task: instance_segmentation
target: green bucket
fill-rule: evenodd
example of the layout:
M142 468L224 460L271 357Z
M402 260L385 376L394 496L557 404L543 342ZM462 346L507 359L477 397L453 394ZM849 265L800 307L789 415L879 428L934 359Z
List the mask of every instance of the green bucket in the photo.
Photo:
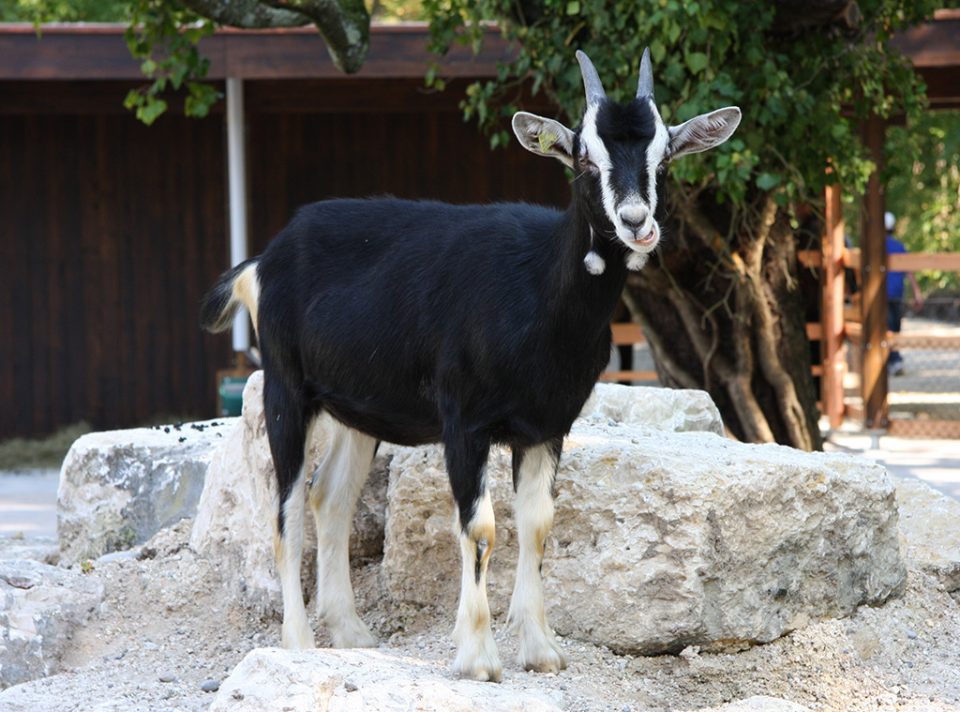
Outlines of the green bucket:
M248 377L226 376L221 379L219 387L220 405L220 417L229 417L241 415L242 407L242 396L244 387Z

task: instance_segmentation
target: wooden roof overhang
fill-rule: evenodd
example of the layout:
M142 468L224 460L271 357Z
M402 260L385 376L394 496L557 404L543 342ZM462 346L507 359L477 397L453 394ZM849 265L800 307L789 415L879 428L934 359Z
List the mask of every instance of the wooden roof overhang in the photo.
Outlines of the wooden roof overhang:
M960 9L937 10L932 21L914 27L896 35L890 43L908 58L927 85L927 94L932 108L960 108Z
M241 30L226 28L201 41L201 50L211 61L209 78L215 80L231 77L254 80L271 79L336 79L343 80L423 78L435 57L427 49L429 34L423 22L372 26L368 56L360 71L349 76L335 67L318 32L312 27L272 30ZM138 61L131 57L123 38L124 24L44 24L39 31L29 24L0 24L0 80L143 80ZM493 77L499 61L508 60L513 56L509 45L492 26L481 52L475 57L468 47L455 46L442 61L443 76L453 78Z
M276 30L249 30L223 29L201 42L202 50L211 61L209 77L215 80L231 77L254 80L271 79L328 79L333 80L422 79L434 57L427 51L428 31L423 22L372 26L368 58L358 74L345 75L334 66L318 33L313 27ZM143 81L138 62L130 57L123 39L123 24L82 24L44 25L39 32L30 24L0 24L0 80L118 80ZM897 34L890 44L905 54L927 83L932 107L960 106L960 10L939 10L931 21ZM475 57L468 47L455 46L441 62L444 77L464 79L495 76L498 62L512 58L511 46L490 26L482 51Z

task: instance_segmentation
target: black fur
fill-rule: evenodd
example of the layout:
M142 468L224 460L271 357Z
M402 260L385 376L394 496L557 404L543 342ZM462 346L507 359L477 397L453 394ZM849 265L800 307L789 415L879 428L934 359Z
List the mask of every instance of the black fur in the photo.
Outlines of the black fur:
M483 471L491 443L505 443L518 452L547 441L558 449L608 360L611 340L609 321L626 279L625 246L617 239L597 239L592 246L607 263L601 276L589 275L582 261L591 248L590 224L601 234L610 230L600 202L597 178L588 176L573 182L573 200L565 212L525 204L463 205L390 199L325 201L304 207L258 259L260 344L264 368L266 425L277 470L281 503L286 500L302 466L306 424L323 409L348 426L382 440L408 445L443 441L450 480L464 527L471 520L481 491ZM224 320L212 318L239 267L222 277L204 303L202 323L218 325ZM630 137L645 144L644 135L630 130Z
M649 203L651 199L651 193L657 193L658 187L662 189L662 185L650 185L647 163L647 148L656 131L656 121L648 99L635 99L627 104L620 104L610 101L603 102L598 110L596 123L598 136L603 140L609 154L612 166L610 184L618 203L632 193L636 193ZM661 196L660 205L664 202Z

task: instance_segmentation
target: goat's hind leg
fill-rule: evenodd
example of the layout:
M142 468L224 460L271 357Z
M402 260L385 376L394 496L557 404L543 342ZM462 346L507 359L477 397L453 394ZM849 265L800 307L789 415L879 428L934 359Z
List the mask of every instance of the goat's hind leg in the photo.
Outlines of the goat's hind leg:
M495 521L490 497L485 484L485 470L490 441L480 441L462 436L456 439L444 439L448 472L457 506L457 513L460 530L459 536L462 564L461 590L456 623L453 636L458 648L453 668L461 676L483 681L500 681L502 670L490 623L490 615L486 589L486 575L488 563L495 541Z
M566 667L565 659L546 621L541 571L545 542L552 525L554 513L553 486L563 441L559 439L523 450L513 450L513 474L516 493L514 507L518 536L519 553L515 585L509 612L510 625L519 636L518 662L526 669L541 672L555 672Z
M314 475L309 496L317 533L317 613L328 627L335 647L375 647L378 641L357 615L349 568L349 540L357 500L368 475L376 447L376 439L340 424L328 415L321 416L322 426L328 429L329 445Z
M277 534L275 540L275 553L283 599L282 645L286 648L298 649L314 647L315 641L307 619L300 576L304 529L305 479L304 469L306 420L301 404L279 379L267 373L264 384L264 403L266 427L277 478L278 496Z

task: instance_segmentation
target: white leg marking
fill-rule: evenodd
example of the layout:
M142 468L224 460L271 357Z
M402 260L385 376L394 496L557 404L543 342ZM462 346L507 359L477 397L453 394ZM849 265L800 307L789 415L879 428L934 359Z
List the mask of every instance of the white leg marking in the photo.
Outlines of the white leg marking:
M490 625L490 615L486 590L486 574L488 561L495 542L495 526L493 510L489 494L486 490L477 504L476 511L465 532L461 531L459 535L462 563L461 591L456 624L453 634L458 650L453 666L454 671L461 676L481 681L501 681L502 669ZM457 515L457 529L460 520Z
M325 423L329 429L329 447L317 469L310 491L310 502L316 526L317 540L317 612L329 628L334 646L338 648L361 647L375 647L378 641L357 615L349 568L349 540L357 500L368 475L376 444L376 439L342 425L325 415Z
M520 475L514 507L518 533L519 553L515 586L511 600L509 619L511 626L518 634L520 643L518 662L526 669L541 672L556 672L566 667L566 661L545 618L542 580L540 570L545 542L553 522L554 510L552 487L558 461L548 445L540 445L526 451L520 466Z
M284 514L284 533L278 537L276 557L281 584L283 603L282 646L289 649L302 649L314 647L315 641L307 620L300 577L303 540L304 494L304 473L302 469L293 485L286 501L282 503Z

